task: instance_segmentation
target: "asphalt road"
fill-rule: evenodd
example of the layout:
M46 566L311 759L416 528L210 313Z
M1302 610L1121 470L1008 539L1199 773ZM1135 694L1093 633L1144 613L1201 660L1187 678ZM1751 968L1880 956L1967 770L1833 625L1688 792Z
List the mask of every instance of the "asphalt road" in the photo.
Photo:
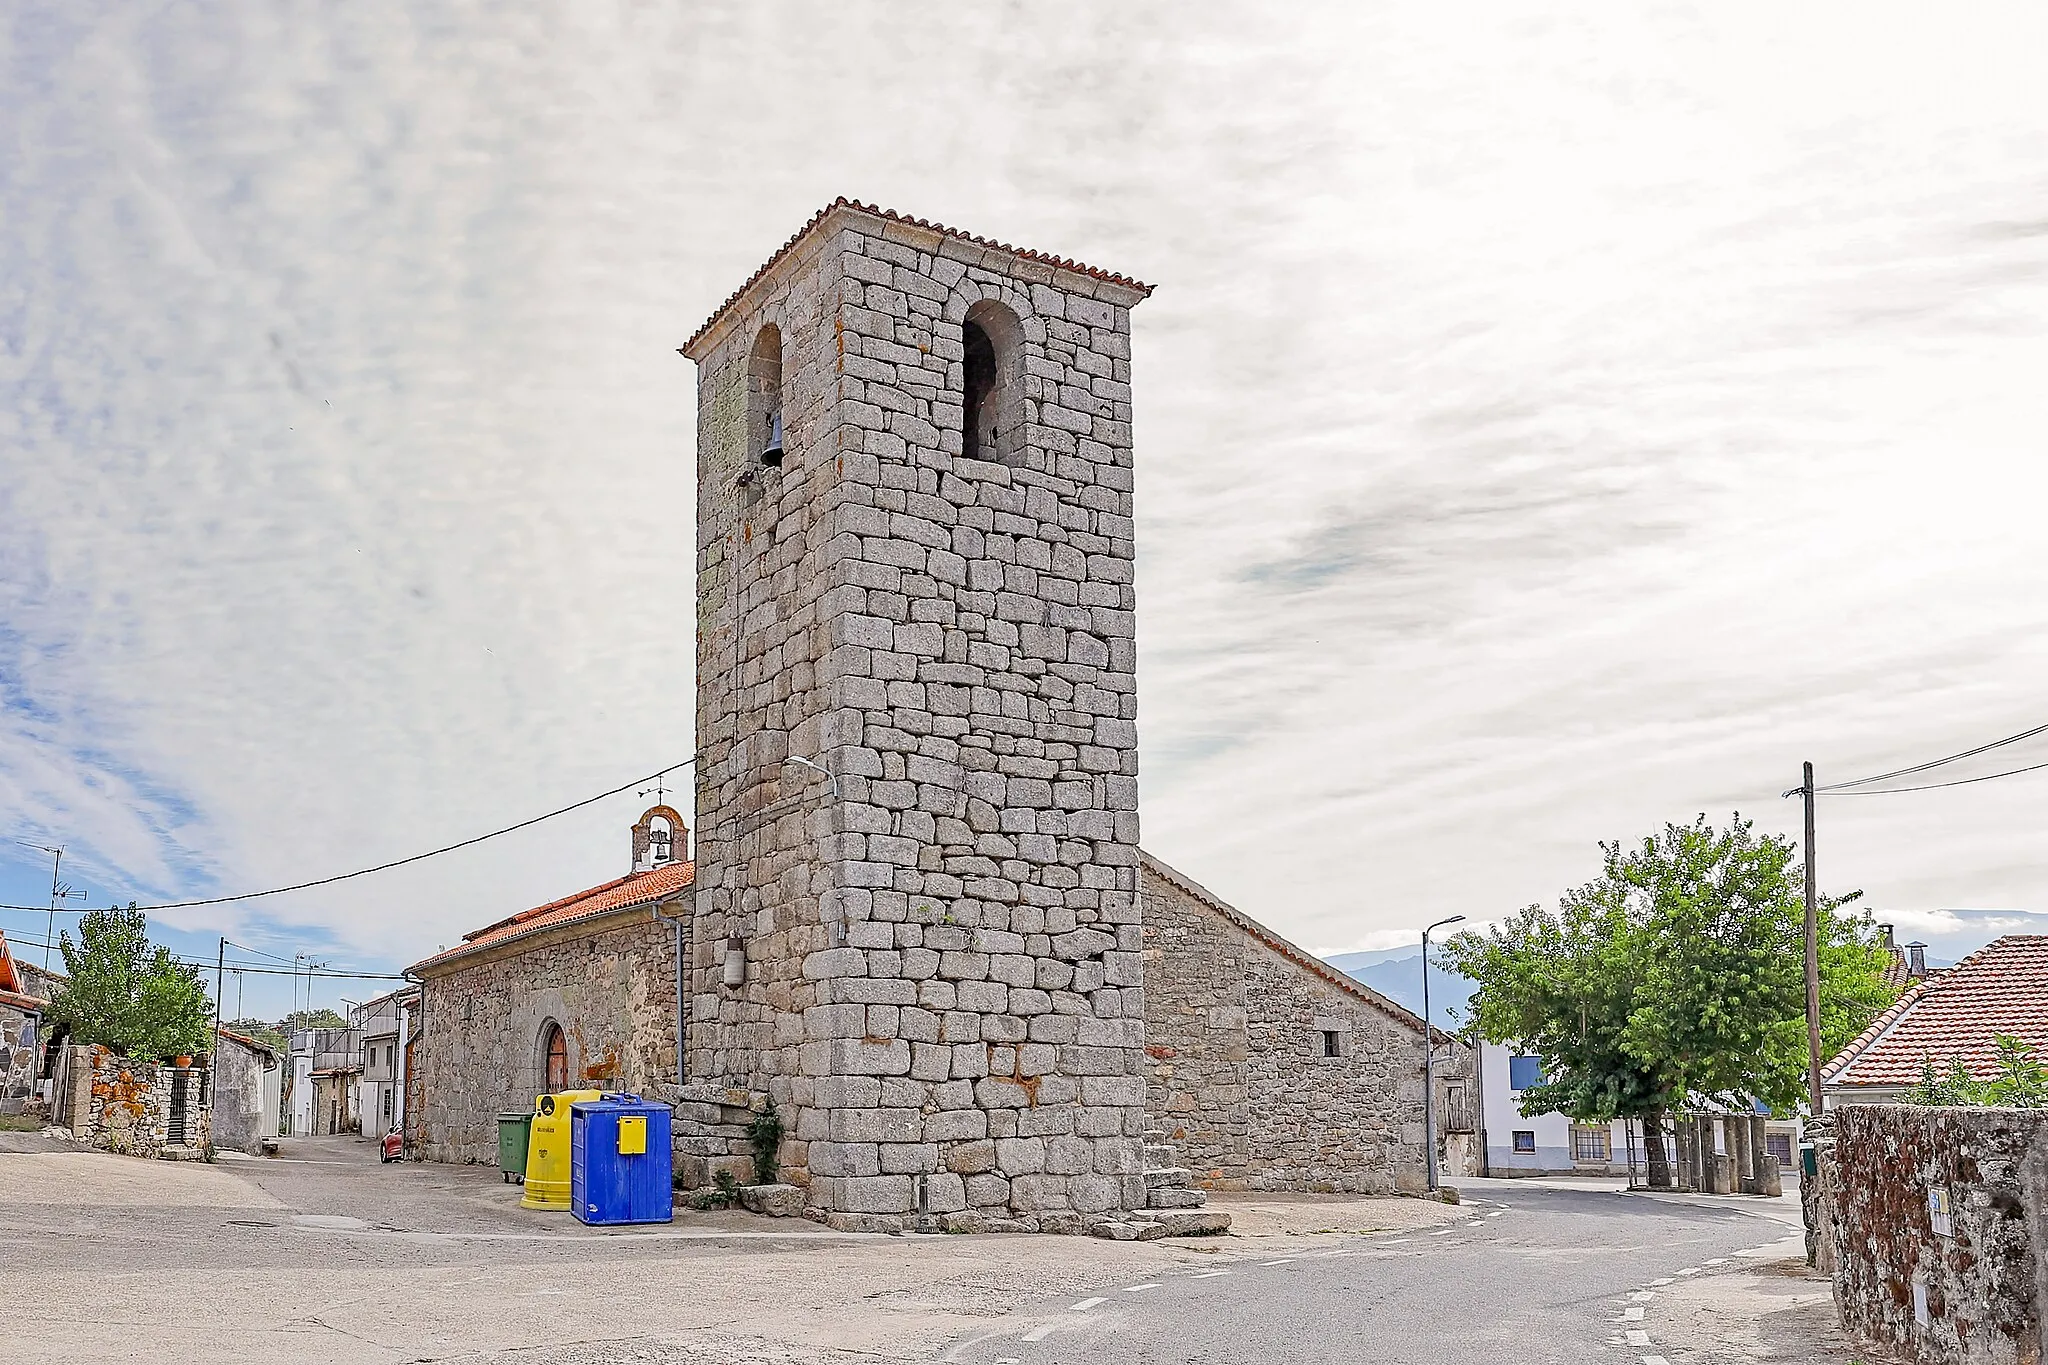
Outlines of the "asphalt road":
M0 1282L39 1285L38 1332L0 1356L30 1362L96 1359L249 1365L395 1365L426 1360L485 1365L825 1365L945 1360L971 1365L1109 1361L1199 1363L1613 1361L1657 1365L1659 1283L1732 1270L1726 1258L1796 1233L1797 1201L1664 1199L1538 1182L1480 1182L1457 1211L1407 1200L1317 1200L1235 1205L1246 1226L1232 1237L1146 1244L1035 1237L885 1237L829 1233L805 1221L693 1212L672 1225L606 1230L516 1209L518 1193L482 1168L376 1165L369 1144L343 1138L293 1141L282 1160L182 1167L85 1153L25 1137L0 1145Z
M1270 1257L1230 1254L1209 1265L1026 1304L999 1327L956 1342L942 1359L964 1365L1042 1365L1113 1360L1141 1365L1261 1365L1372 1361L1400 1365L1483 1362L1659 1361L1654 1307L1662 1287L1797 1232L1796 1194L1777 1201L1680 1200L1526 1181L1467 1182L1469 1217L1444 1229L1411 1236L1349 1238L1346 1245Z

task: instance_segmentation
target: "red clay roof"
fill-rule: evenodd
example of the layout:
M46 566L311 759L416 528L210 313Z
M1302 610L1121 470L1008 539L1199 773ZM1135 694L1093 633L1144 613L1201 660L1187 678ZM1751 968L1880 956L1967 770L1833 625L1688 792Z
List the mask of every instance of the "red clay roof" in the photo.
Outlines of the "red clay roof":
M0 1005L6 1005L26 1012L41 1013L49 1002L16 991L0 989Z
M450 961L501 943L626 908L658 902L694 884L694 861L685 861L636 872L509 917L466 935L464 944L431 957L407 969L412 974L447 965Z
M1824 1083L1832 1086L1906 1087L1918 1082L1928 1061L1940 1072L1954 1059L1979 1080L1992 1076L1995 1036L2007 1035L2019 1038L2040 1053L2048 1053L2048 935L2006 936L1975 952L1953 967L1918 982L1822 1070Z
M1153 287L1132 278L1064 258L1014 246L841 196L820 210L738 288L728 296L679 350L686 355L719 321L729 309L836 209L849 209L891 221L900 222L1036 262L1130 288L1149 297Z

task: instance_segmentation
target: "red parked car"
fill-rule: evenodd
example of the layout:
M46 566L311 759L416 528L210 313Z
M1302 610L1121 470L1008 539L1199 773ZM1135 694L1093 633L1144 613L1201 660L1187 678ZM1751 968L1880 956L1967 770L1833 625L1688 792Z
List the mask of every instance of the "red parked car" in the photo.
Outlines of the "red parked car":
M380 1162L385 1163L401 1160L403 1155L402 1149L403 1139L400 1130L395 1128L380 1139Z

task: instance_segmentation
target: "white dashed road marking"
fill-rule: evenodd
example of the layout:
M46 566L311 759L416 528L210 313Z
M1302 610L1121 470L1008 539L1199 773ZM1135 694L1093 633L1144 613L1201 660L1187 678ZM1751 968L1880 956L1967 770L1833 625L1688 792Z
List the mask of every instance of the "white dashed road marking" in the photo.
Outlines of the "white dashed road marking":
M1091 1297L1071 1305L1070 1311L1083 1312L1093 1309L1106 1301L1103 1297Z
M1211 1270L1198 1273L1192 1276L1192 1278L1209 1278L1228 1275L1233 1273L1227 1270Z
M1283 1265L1292 1263L1294 1258L1282 1258L1262 1263L1262 1265L1269 1267Z
M1651 1341L1647 1331L1639 1330L1631 1330L1626 1333L1626 1344L1632 1347L1642 1347L1650 1345Z
M1022 1336L1021 1340L1028 1342L1038 1342L1043 1340L1051 1334L1056 1328L1057 1324L1047 1323L1035 1328Z
M1125 1287L1122 1292L1132 1293L1145 1291L1159 1288L1161 1284L1154 1282L1149 1282Z
M1621 1320L1625 1322L1640 1322L1644 1320L1645 1309L1640 1305L1625 1308Z
M1672 1281L1672 1277L1661 1277L1648 1282L1652 1288L1660 1287L1669 1285Z

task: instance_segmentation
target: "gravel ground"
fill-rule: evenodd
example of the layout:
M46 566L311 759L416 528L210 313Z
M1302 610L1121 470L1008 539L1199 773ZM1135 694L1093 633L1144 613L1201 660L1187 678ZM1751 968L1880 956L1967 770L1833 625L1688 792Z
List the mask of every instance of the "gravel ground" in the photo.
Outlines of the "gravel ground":
M1770 1362L1774 1365L1855 1365L1877 1359L1858 1349L1841 1333L1828 1282L1807 1267L1801 1255L1720 1266L1668 1289L1654 1302L1658 1349L1674 1365L1746 1365L1750 1362Z

